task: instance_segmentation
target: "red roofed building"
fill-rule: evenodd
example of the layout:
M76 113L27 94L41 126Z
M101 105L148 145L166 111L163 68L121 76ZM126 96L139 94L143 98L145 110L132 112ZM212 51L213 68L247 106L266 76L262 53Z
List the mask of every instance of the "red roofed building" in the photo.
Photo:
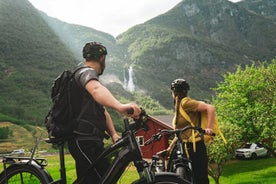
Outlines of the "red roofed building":
M168 148L169 144L169 137L171 137L167 135L162 137L160 141L154 142L146 146L144 144L147 140L151 138L152 135L158 133L159 130L166 129L173 129L171 125L172 117L173 116L158 116L155 118L151 116L150 116L147 121L147 125L151 128L148 131L140 130L136 133L136 138L140 146L142 153L144 159L151 159L153 155L160 151L164 150L164 149ZM167 123L162 122L161 119L165 121Z

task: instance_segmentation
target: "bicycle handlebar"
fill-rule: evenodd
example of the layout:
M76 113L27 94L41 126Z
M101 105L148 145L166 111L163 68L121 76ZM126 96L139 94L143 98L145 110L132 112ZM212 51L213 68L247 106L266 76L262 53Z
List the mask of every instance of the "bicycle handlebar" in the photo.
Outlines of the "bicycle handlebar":
M134 109L132 108L131 108L127 110L127 114L132 115L134 113Z
M137 119L133 119L134 123L129 123L128 118L124 119L125 131L138 131L140 129L145 129L143 130L148 131L149 129L149 127L146 122L147 122L147 120L149 116L146 114L145 110L141 108L141 113L139 114L139 118ZM134 110L133 109L129 109L128 112L128 114L133 114Z
M170 130L168 129L158 130L160 131L156 134L152 135L153 136L144 143L146 145L148 145L155 141L160 141L163 134L171 134L169 135L175 134L179 134L177 135L184 133L182 132L186 131L190 129L193 129L197 131L202 134L205 134L206 132L205 130L199 127L187 126L181 129ZM215 136L217 134L213 133L212 132L211 136Z

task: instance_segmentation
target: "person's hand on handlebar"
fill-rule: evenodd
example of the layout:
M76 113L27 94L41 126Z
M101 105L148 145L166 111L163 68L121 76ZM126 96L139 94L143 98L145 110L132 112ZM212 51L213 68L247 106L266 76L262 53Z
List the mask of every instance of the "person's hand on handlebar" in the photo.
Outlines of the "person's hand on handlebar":
M210 135L210 137L213 133L213 129L209 128L206 128L205 130L205 134L208 135Z
M135 118L133 119L138 119L141 112L141 109L140 108L137 104L131 103L127 104L124 105L124 110L123 114L128 117Z
M111 136L112 138L113 143L117 142L121 137L116 133Z

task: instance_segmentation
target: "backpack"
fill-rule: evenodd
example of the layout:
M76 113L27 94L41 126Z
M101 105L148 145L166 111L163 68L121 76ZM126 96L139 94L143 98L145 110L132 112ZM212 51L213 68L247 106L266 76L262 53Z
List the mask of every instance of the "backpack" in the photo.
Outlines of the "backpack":
M212 129L216 136L220 136L220 137L226 145L227 142L223 134L219 128L219 123L217 118L215 115L215 118ZM208 119L207 112L200 112L199 115L200 125L202 129L206 129L207 127L207 121ZM179 108L179 111L183 118L184 118L192 125L190 126L195 126L195 123L193 123L188 115L183 108ZM204 135L204 143L207 144L211 143L212 140L212 136L208 135ZM195 134L193 130L192 132L194 138L195 135L193 134Z
M67 70L62 72L53 82L51 90L51 95L52 105L48 113L45 118L45 122L44 123L48 132L48 138L58 138L62 140L66 140L73 136L73 132L76 128L78 124L76 120L73 116L73 110L71 102L71 89L72 83L74 79L74 75L79 69L84 67L80 67L73 71ZM83 114L85 108L83 108L80 114L77 119Z

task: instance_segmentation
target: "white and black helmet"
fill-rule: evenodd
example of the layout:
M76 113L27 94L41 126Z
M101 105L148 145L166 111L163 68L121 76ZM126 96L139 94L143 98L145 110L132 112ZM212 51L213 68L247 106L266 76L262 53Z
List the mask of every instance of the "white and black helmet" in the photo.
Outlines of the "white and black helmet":
M182 79L175 79L171 84L171 90L178 92L187 91L190 89L189 85L186 80Z
M98 60L102 55L107 55L107 51L106 47L104 47L101 43L97 42L88 42L88 44L87 42L83 48L83 58L88 59L94 59Z

